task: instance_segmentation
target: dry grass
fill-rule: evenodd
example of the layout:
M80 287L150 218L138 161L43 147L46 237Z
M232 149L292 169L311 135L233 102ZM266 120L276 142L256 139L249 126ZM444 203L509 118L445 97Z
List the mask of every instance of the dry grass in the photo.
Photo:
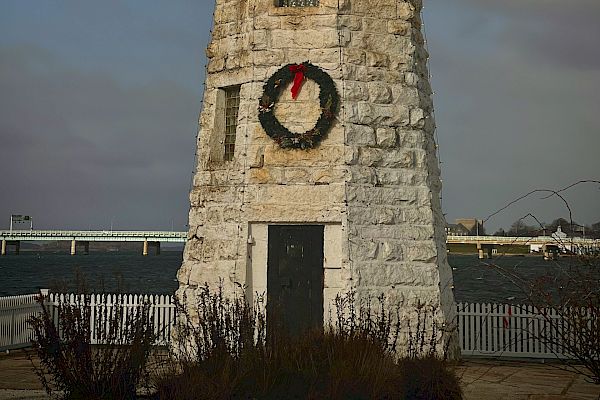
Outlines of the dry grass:
M205 287L196 300L197 308L194 312L180 304L180 325L169 363L155 379L156 399L190 400L195 399L397 399L462 399L462 393L456 377L444 360L435 357L430 347L437 345L426 337L423 323L414 331L407 357L397 360L396 344L401 328L399 320L394 318L395 310L385 311L383 298L379 298L379 311L374 313L371 304L356 304L352 293L338 299L336 316L325 331L311 331L292 338L274 323L265 334L265 321L262 304L249 305L241 298L225 299L221 290L213 293Z

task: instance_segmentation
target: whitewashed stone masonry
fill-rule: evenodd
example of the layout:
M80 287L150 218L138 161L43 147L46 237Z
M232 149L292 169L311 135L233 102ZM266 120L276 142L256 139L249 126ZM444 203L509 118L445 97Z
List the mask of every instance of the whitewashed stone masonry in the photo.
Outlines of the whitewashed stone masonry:
M248 297L264 286L265 257L260 235L268 224L321 223L332 233L326 239L325 302L339 293L354 289L359 297L385 293L389 302L402 304L408 316L420 302L437 308L437 323L450 323L455 317L451 270L447 263L444 222L439 199L441 187L434 135L433 109L420 16L421 0L321 0L319 7L276 7L273 0L217 0L211 41L206 51L209 59L197 151L197 168L190 197L189 237L179 275L179 295L192 296L200 284L217 285L221 278L227 291L234 292L240 284L247 287ZM284 64L308 61L326 70L336 82L341 101L338 118L326 140L310 151L282 149L263 132L256 111L264 82ZM317 85L307 80L298 100L293 101L287 89L277 105L276 115L293 132L312 127L319 114ZM234 161L223 161L223 139L219 88L241 84L241 97Z

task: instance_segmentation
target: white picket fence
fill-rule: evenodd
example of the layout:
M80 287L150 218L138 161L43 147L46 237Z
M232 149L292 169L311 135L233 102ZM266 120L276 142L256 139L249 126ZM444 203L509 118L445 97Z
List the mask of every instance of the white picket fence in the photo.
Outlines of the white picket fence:
M39 305L36 301L37 295L22 295L18 296L0 297L0 351L23 347L29 344L32 333L27 322L30 317L38 313L40 309Z
M45 303L57 325L59 320L58 311L61 304L79 305L90 306L91 330L91 336L90 340L92 344L102 344L103 333L99 330L108 328L108 324L102 323L101 319L106 320L106 315L114 315L114 307L122 307L121 317L124 322L145 304L149 304L149 313L153 322L156 339L155 344L160 345L166 345L170 340L172 328L176 320L175 304L173 296L169 295L110 294L91 294L87 299L82 295L50 293Z
M123 318L130 316L132 311L147 303L153 322L157 345L166 345L170 340L172 329L176 320L174 296L165 295L103 294L93 294L84 302L83 295L50 293L45 298L46 306L55 323L59 324L58 307L61 303L74 305L83 304L90 307L91 329L91 344L101 344L102 333L97 330L107 326L100 323L98 316L114 313L114 306L123 307ZM27 321L31 316L35 315L41 311L41 307L37 301L38 295L26 295L0 298L0 351L18 348L29 347L33 333Z
M569 358L564 348L565 335L561 335L561 330L566 329L566 323L555 309L546 309L539 311L532 306L520 305L465 303L459 303L458 308L458 327L460 344L463 356L514 357L551 359L549 358ZM593 322L591 318L587 318L588 323L598 325L600 321ZM574 336L570 344L575 345Z
M457 305L459 340L463 356L542 358L566 357L563 351L558 330L560 318L554 310L548 310L545 317L532 307L515 305L494 304L461 303ZM154 331L157 336L157 344L164 345L169 342L176 319L175 305L173 296L161 295L134 295L96 294L91 296L88 303L91 308L91 320L116 306L134 309L145 303L149 304L154 326ZM27 323L28 318L40 311L40 306L36 301L37 295L26 295L0 298L0 351L29 346L32 333ZM82 298L73 294L60 294L50 293L46 298L46 303L55 321L58 321L57 309L59 304L77 304ZM96 330L100 324L92 323L91 343L100 344L99 334ZM551 338L550 342L539 338Z

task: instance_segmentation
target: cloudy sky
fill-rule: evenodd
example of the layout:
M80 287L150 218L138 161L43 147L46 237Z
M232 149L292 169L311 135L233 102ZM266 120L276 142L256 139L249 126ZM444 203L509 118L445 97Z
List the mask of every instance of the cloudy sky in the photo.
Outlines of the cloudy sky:
M213 8L213 0L132 0L110 1L72 0L1 0L0 11L0 227L7 227L10 213L32 214L37 228L130 229L185 229L198 112L201 104L205 60L204 51L208 40ZM428 0L425 11L444 185L444 210L450 222L459 216L484 218L513 199L535 188L559 189L581 179L600 179L600 3L596 0ZM488 220L488 229L493 230L531 212L546 222L568 213L557 199L542 200L539 193ZM591 223L600 221L600 185L585 184L565 192L578 222Z

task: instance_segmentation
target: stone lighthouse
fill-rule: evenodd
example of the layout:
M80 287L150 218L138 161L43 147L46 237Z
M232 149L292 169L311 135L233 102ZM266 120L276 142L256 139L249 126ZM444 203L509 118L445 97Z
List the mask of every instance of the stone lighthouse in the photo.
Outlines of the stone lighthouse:
M179 295L192 296L205 282L214 288L221 282L227 294L244 290L249 302L258 294L266 293L268 301L277 301L294 330L323 325L335 295L353 290L359 298L384 294L389 304L399 304L407 313L420 303L433 307L437 324L451 323L455 315L451 270L447 264L445 223L440 204L441 183L434 136L433 109L420 11L422 0L217 0L211 41L207 50L208 66L197 146L197 163L190 197L189 234L179 275Z

